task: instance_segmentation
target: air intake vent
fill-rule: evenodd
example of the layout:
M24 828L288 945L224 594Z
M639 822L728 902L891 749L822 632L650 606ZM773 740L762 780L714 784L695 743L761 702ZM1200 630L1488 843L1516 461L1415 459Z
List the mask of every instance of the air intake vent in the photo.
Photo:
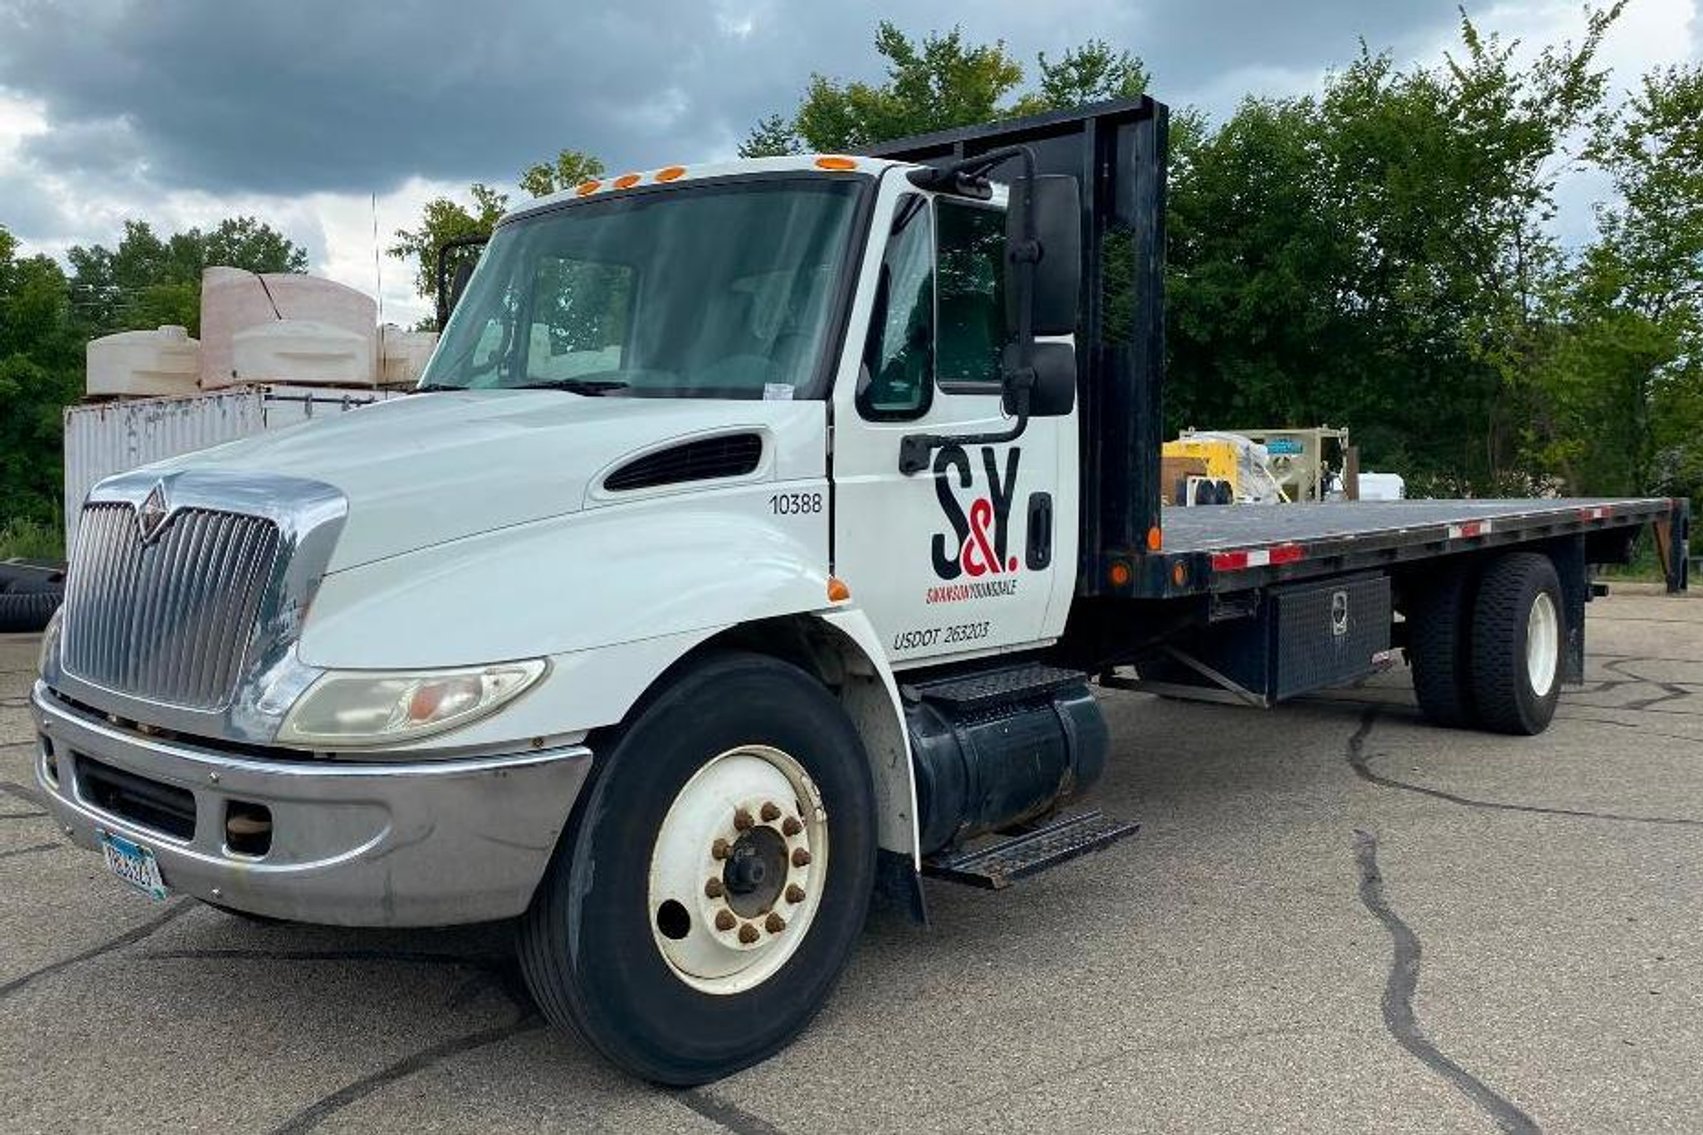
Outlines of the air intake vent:
M639 458L617 469L604 480L606 490L619 491L640 489L679 483L739 476L751 473L757 468L762 452L762 440L756 433L738 433L684 443Z

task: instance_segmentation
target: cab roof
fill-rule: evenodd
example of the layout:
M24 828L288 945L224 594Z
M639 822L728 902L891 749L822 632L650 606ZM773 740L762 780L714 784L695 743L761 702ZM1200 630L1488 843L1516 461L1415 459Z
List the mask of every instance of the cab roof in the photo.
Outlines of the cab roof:
M520 217L580 199L605 197L628 190L661 184L684 184L692 181L742 175L784 173L831 174L862 174L878 177L890 167L910 168L912 164L873 157L836 154L804 154L778 157L664 166L657 168L589 179L563 191L526 202L503 216L499 225Z

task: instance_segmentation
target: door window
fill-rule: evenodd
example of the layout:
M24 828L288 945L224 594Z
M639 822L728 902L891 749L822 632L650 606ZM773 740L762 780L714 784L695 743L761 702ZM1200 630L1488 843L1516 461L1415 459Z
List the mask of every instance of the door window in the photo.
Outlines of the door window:
M931 400L934 377L935 304L933 224L925 197L909 194L900 200L880 270L873 312L860 375L857 402L861 415L872 420L912 419L925 412Z
M995 208L944 197L937 199L939 237L938 380L942 390L996 388L1002 378L1002 352L1005 339L1003 256L1005 247L1004 214Z

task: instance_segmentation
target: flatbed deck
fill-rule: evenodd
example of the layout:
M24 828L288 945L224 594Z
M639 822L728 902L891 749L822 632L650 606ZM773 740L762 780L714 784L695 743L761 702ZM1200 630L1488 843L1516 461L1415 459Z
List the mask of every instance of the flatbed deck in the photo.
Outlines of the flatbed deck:
M1170 597L1184 594L1248 589L1281 579L1331 574L1541 539L1669 521L1678 503L1664 498L1614 499L1560 498L1505 500L1447 500L1171 507L1164 509L1160 550L1145 554L1135 576L1135 592L1143 597Z

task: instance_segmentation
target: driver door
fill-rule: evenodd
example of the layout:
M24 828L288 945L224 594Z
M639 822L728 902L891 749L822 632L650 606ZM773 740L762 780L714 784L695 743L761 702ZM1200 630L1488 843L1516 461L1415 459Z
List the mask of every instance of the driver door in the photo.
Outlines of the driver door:
M834 480L835 571L874 623L895 666L902 667L1041 644L1059 635L1074 583L1076 530L1075 493L1060 494L1061 485L1073 485L1077 429L1074 415L1031 419L1024 434L1009 443L944 444L933 451L927 471L906 477L898 471L901 438L920 433L958 436L1004 432L1012 423L1002 410L1001 354L1004 341L1004 210L984 203L914 192L908 186L883 193L886 239L872 293L855 384L842 382L835 394Z

